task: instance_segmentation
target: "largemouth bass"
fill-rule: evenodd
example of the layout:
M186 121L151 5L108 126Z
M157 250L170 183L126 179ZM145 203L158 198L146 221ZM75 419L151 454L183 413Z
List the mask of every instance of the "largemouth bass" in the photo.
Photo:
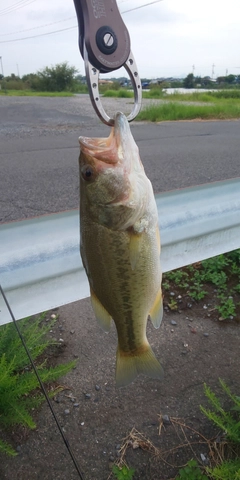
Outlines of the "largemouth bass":
M92 138L80 137L80 201L81 257L89 280L92 306L99 324L105 331L109 331L112 319L116 326L118 337L116 368L116 386L124 386L132 382L137 375L141 373L160 380L163 376L163 371L148 342L146 335L147 318L149 314L155 329L160 326L163 310L162 306L160 252L160 238L158 226L158 214L151 183L144 171L137 146L132 136L127 119L122 113L117 113L109 138Z

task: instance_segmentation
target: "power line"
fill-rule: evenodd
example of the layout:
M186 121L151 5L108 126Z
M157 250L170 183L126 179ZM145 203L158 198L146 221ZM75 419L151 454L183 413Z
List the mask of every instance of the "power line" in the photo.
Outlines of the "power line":
M0 14L6 11L8 11L8 10L13 8L20 4L24 3L27 1L25 0L21 0L19 1L14 4L4 8L1 10L0 9Z
M162 0L156 0L154 1L153 1L149 3L133 8L129 9L130 10L126 10L120 13L122 13L122 14L130 12L144 7L154 4L161 2L159 1L164 1Z
M49 35L62 32L63 31L71 30L72 29L77 28L78 25L75 25L73 26L58 30L44 33L35 35L33 36L29 36L15 39L7 40L1 40L0 43L7 43L25 40L28 39L40 37ZM137 9L152 5L153 4L158 3L164 0L156 0L154 1L153 1L137 7L121 12L123 14L130 12ZM33 1L37 1L35 0L30 0ZM58 22L54 22L52 23L56 23Z
M19 33L25 32L42 28L55 24L67 21L74 19L76 19L76 16L72 16L65 19L54 22L49 23L47 24L41 25L31 28L22 30L9 33L1 34L0 35L0 36L4 36L13 35Z
M15 4L0 11L0 16L2 16L13 12L30 4L36 1L37 0L21 0Z
M66 29L62 29L50 32L45 33L32 36L25 37L16 39L1 41L0 42L1 43L6 43L18 41L34 38L48 35L57 33L68 30L72 29L77 28L77 25L74 26L65 28Z

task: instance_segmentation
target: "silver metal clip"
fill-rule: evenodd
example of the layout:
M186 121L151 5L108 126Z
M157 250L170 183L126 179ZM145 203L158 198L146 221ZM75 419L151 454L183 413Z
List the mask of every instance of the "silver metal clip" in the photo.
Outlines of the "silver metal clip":
M84 48L84 58L86 75L90 98L96 113L103 123L110 126L114 126L114 118L109 117L107 113L106 113L102 104L99 92L99 70L94 67L88 60L88 55L85 45ZM133 56L131 52L127 60L123 65L128 73L130 77L132 84L134 92L134 106L132 111L127 118L130 123L136 117L139 112L141 108L142 94L142 90L140 78L137 69L136 63Z

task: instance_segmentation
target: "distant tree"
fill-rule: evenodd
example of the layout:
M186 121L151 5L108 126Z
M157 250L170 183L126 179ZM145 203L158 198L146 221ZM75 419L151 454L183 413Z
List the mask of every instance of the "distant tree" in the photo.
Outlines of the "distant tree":
M226 77L224 76L221 76L217 77L217 83L220 84L224 84L226 81Z
M41 90L40 85L40 80L39 76L35 73L29 73L31 74L24 75L22 78L25 88L30 89L37 90Z
M201 76L196 76L194 80L195 86L203 85L202 84L202 80Z
M40 89L44 91L59 91L70 90L73 88L75 80L74 77L77 72L76 68L72 66L68 66L68 62L64 62L53 67L46 67L42 70L37 72L38 78L39 76Z
M174 79L173 81L169 82L163 82L163 84L161 84L162 88L165 88L165 84L164 86L162 85L167 83L167 86L173 88L179 88L183 87L183 80L181 79Z
M81 83L86 83L86 77L80 74L79 74L75 76L75 80Z
M5 80L8 81L20 81L20 77L15 75L13 72L10 76L5 77Z
M212 82L210 77L208 76L206 76L202 78L202 86L207 87L211 87L213 86L213 82Z
M231 74L229 74L229 75L224 78L226 78L226 82L230 84L233 84L235 81L235 75Z
M183 84L184 88L194 88L195 83L194 80L194 76L191 72L190 75L189 73L185 79L184 78Z
M4 77L1 73L0 75L0 79L1 81Z

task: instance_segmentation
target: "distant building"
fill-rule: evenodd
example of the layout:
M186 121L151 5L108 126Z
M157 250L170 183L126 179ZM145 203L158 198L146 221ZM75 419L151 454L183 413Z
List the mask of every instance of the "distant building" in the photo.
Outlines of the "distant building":
M100 79L99 80L99 85L112 84L114 83L112 80Z

